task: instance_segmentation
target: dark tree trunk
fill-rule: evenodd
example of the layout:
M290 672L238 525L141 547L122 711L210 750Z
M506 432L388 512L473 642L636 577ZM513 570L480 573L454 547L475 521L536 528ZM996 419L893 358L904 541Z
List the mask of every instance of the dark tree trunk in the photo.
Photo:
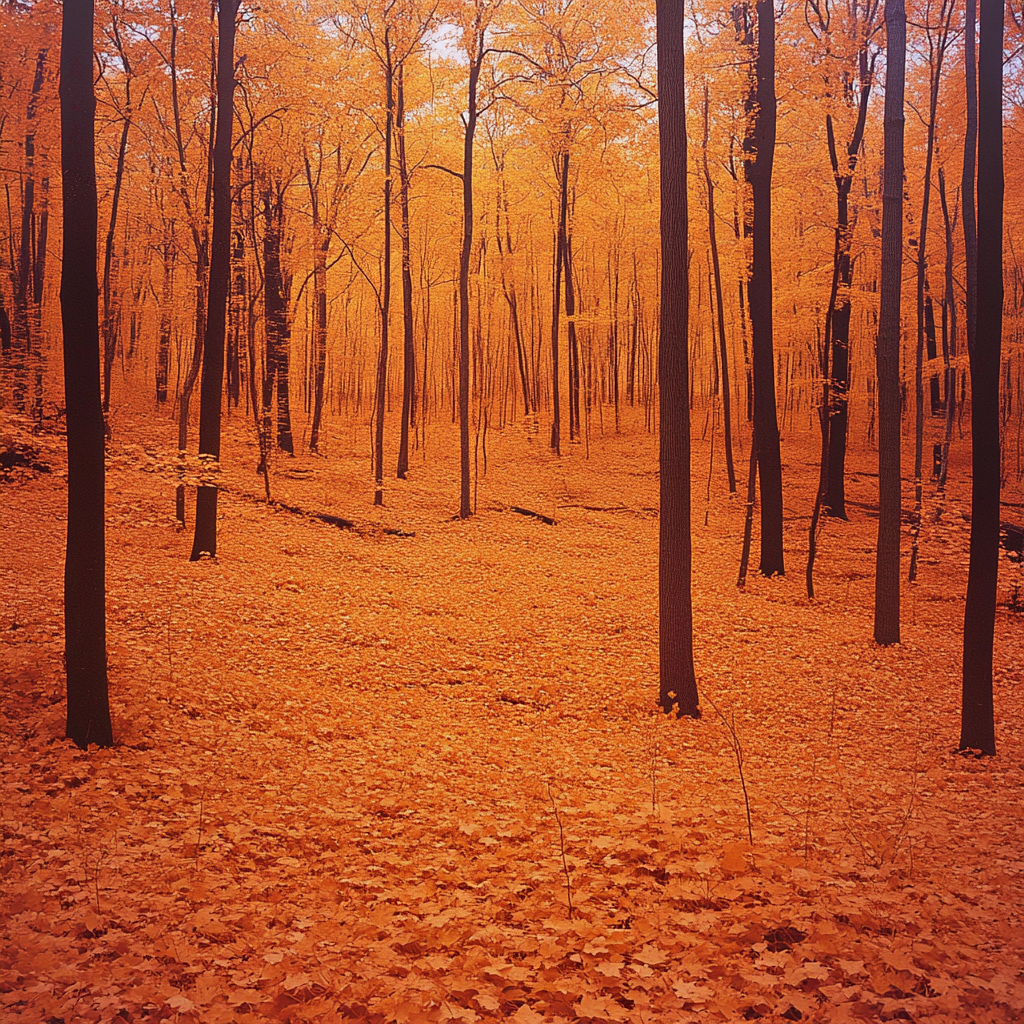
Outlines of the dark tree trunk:
M205 553L216 557L218 495L216 476L220 456L222 395L227 305L230 273L231 213L231 134L233 119L235 18L239 0L218 0L217 105L218 114L213 155L213 220L209 286L200 398L199 455L203 470L197 494L194 540L190 560L197 560Z
M681 0L657 0L657 29L661 214L661 296L659 354L660 410L659 625L660 704L665 713L698 717L700 712L693 656L690 509L690 444L688 360L688 248L687 159L684 76L684 8Z
M264 414L265 428L270 419L275 387L277 399L277 445L288 454L295 454L291 428L289 383L290 379L290 279L283 266L281 252L284 235L284 199L282 186L270 183L264 193L265 230L264 235L265 310L267 367L264 383Z
M943 315L943 351L945 378L944 394L945 400L945 429L942 447L938 484L940 492L945 490L948 471L948 462L956 408L956 375L955 362L958 346L957 305L954 284L954 244L953 237L955 216L951 220L947 197L944 169L940 167L938 182L945 229L945 261Z
M109 747L113 741L108 698L105 609L104 438L100 388L97 253L98 214L95 163L95 99L93 87L93 33L94 9L92 0L64 0L60 70L61 144L64 226L61 290L68 458L68 520L65 574L65 649L67 680L67 736L83 749L93 743Z
M168 396L168 384L170 360L170 345L173 322L173 271L176 251L173 240L173 222L170 230L161 248L162 262L162 275L160 305L160 316L157 355L156 376L156 397L158 404L166 403Z
M904 187L904 86L906 47L906 18L904 0L885 0L887 78L885 90L882 250L879 321L876 354L879 455L879 520L876 559L874 638L879 645L900 643L901 406L900 385L900 331Z
M378 506L383 505L383 462L384 426L386 403L391 295L391 213L393 186L392 181L392 141L394 126L394 72L390 39L390 25L384 33L385 59L385 96L384 211L383 275L380 306L381 322L381 342L377 368L375 397L374 444L374 467L375 487L373 505Z
M966 334L969 352L974 341L977 321L978 270L978 245L976 207L975 172L977 155L978 107L976 55L976 0L965 0L965 36L964 51L966 102L966 127L961 188L965 250L966 290Z
M822 503L824 509L830 516L846 519L845 500L845 465L848 424L848 395L850 380L850 328L852 305L850 297L853 277L853 262L851 255L853 228L850 217L849 198L865 128L870 94L873 82L873 67L869 62L866 50L862 50L858 56L860 88L857 122L845 152L845 166L839 163L831 118L827 121L830 155L837 194L837 212L835 272L838 288L833 307L831 330L830 400L827 406L828 413L826 490Z
M405 134L404 64L399 66L397 78L397 115L396 122L400 188L399 193L401 221L402 261L401 269L403 313L403 394L397 474L398 479L405 479L409 466L409 441L410 427L415 421L416 389L416 365L414 339L413 298L411 268L411 244L409 210L410 175L406 153Z
M724 306L720 260L718 248L714 188L707 153L710 135L709 116L709 90L705 82L704 91L704 143L702 151L703 171L707 196L708 228L712 262L717 319L719 351L721 367L721 387L726 465L729 490L731 494L737 491L733 456L730 379L724 315Z
M465 519L471 515L470 439L469 434L470 370L470 339L469 276L473 237L473 148L478 115L477 104L477 88L484 55L484 43L483 30L478 28L473 51L470 57L467 116L465 126L462 180L463 192L463 235L460 255L458 296L459 304L458 391L458 407L460 442L460 518Z
M309 446L311 452L318 452L323 412L326 365L328 312L327 297L327 259L330 236L324 225L317 190L307 156L304 161L312 212L314 273L313 278L313 410Z
M999 377L1001 350L1003 289L1002 266L1003 204L1003 162L1002 89L1004 6L1002 0L981 0L978 69L977 237L978 241L977 332L970 349L972 410L972 512L969 569L964 629L961 749L979 750L989 755L995 754L992 666L999 548L1000 472Z
M560 391L559 326L561 302L562 278L564 262L567 210L567 184L570 156L567 150L556 158L556 178L559 183L559 215L554 250L551 341L552 349L552 370L553 416L551 442L551 446L560 456L561 424Z
M578 440L581 435L580 394L580 353L575 321L576 311L576 294L573 275L572 236L567 229L564 246L565 308L567 323L569 372L570 440Z
M776 407L773 337L772 225L772 178L776 132L775 57L775 18L772 0L757 0L756 108L753 138L755 157L747 160L747 173L752 185L753 213L753 262L750 286L750 311L752 330L754 391L754 415L761 503L761 545L760 572L768 576L784 574L782 481L780 441Z
M35 155L36 139L36 115L43 82L48 50L43 48L38 52L31 91L26 111L26 127L24 143L25 163L19 248L13 300L14 315L13 330L14 341L13 396L15 410L23 415L27 410L28 372L35 355L35 338L39 325L38 307L34 300L33 284L36 277Z
M921 219L917 244L916 275L916 302L917 322L915 356L915 452L914 472L915 502L908 581L915 582L917 573L923 502L924 393L923 365L929 331L928 322L931 318L931 348L934 352L934 319L930 309L927 280L927 242L930 208L932 166L934 157L938 99L941 81L941 74L953 5L952 0L944 0L941 10L938 42L933 44L929 37L929 97Z
M103 384L103 413L109 414L112 369L117 345L117 327L113 296L113 257L115 237L123 181L128 140L131 124L130 118L126 117L122 128L117 159L110 217L105 242L102 290ZM107 428L109 434L109 418Z

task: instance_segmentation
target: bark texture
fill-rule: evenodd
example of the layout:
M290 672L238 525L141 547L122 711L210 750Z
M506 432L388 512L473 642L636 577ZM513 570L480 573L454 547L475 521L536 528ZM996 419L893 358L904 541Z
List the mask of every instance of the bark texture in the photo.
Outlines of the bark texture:
M64 0L60 70L61 141L64 229L60 300L62 317L68 453L68 521L65 572L65 650L67 677L67 736L83 749L93 743L109 747L113 741L108 699L105 608L104 441L100 386L99 329L99 291L97 277L97 197L95 163L95 97L93 89L93 0Z

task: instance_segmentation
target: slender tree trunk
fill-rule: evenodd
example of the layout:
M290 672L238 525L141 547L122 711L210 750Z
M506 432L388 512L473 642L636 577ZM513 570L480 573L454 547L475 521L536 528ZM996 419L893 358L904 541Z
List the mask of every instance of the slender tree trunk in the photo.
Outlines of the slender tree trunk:
M858 56L860 87L857 123L845 152L845 165L840 166L831 118L827 119L829 149L837 195L837 215L835 273L838 285L831 313L830 400L827 406L828 417L826 490L821 504L830 516L846 520L845 497L845 468L847 441L850 374L850 327L852 307L851 299L853 272L851 253L853 237L849 198L864 133L873 76L866 50L862 49Z
M947 198L944 168L940 168L938 180L941 206L943 213L946 243L943 312L943 349L945 380L945 427L938 484L939 490L944 492L947 480L949 455L956 409L956 377L955 360L957 355L958 335L957 306L954 285L954 242L953 238L955 217L951 218Z
M267 358L267 371L264 383L264 419L268 437L272 402L276 388L277 402L277 446L288 454L295 454L290 419L290 282L283 265L281 252L284 235L284 198L282 185L271 182L264 189L264 298Z
M162 263L162 273L159 329L156 374L156 397L158 404L166 403L168 396L168 382L170 359L170 344L173 325L173 273L175 254L173 239L173 221L171 231L167 234L161 247Z
M93 35L94 9L92 0L64 0L60 65L61 153L64 221L61 290L68 458L68 518L65 575L65 650L67 681L67 736L84 750L91 743L110 747L113 741L108 699L105 606L104 454L103 419L100 392L97 251L98 214L95 163L95 98L93 86Z
M401 269L403 310L403 394L397 474L398 479L405 479L409 466L409 438L410 426L415 420L416 388L412 279L411 272L411 243L409 213L410 174L406 155L405 128L404 64L399 66L397 77L397 111L396 124L400 187L399 196L401 219L402 265Z
M374 459L375 490L373 502L375 506L383 505L383 454L386 399L391 297L391 261L392 257L391 226L391 213L393 189L392 176L392 158L395 98L394 93L394 70L389 36L390 27L385 29L384 45L386 49L385 82L386 99L384 171L384 242L381 305L381 342L377 368L375 400Z
M203 553L217 556L217 510L218 492L216 480L220 455L221 413L227 304L230 274L231 208L231 136L233 117L235 19L239 0L218 0L217 103L218 114L213 157L213 220L209 286L200 399L199 454L203 469L197 496L194 540L190 560L197 561Z
M467 115L465 127L462 180L463 192L463 235L460 255L458 301L459 318L458 377L458 405L460 440L460 518L465 519L472 514L471 491L469 418L470 386L470 314L469 275L473 241L473 150L477 118L477 87L484 54L482 32L475 43L469 70Z
M943 4L939 39L935 55L930 54L929 100L921 219L917 243L916 288L917 326L915 353L915 451L914 474L915 500L910 562L908 580L914 582L917 576L920 531L923 511L924 382L923 368L928 329L930 298L927 293L927 239L929 223L932 167L934 155L938 100L942 67L953 0L949 0L949 5ZM934 353L934 338L929 347ZM932 334L935 322L932 317Z
M567 230L565 238L563 255L565 280L564 286L565 309L567 324L569 367L570 440L579 440L581 433L580 400L580 349L577 334L575 318L576 314L576 291L573 275L572 234Z
M317 452L319 448L323 411L326 368L327 335L328 320L327 313L327 258L330 237L324 226L316 184L314 182L309 160L306 155L304 163L312 211L314 272L313 277L313 401L309 446L311 452Z
M109 223L105 242L102 293L103 382L103 411L105 415L109 414L110 404L111 376L117 341L117 328L112 293L113 253L120 199L123 181L128 140L131 124L130 117L125 117L120 139ZM106 425L109 434L109 418Z
M660 437L659 600L660 705L666 714L700 716L694 661L691 579L690 443L688 361L688 247L687 158L684 73L684 9L681 0L657 0L657 29L661 214L661 316L658 363L661 398Z
M772 0L757 0L756 108L754 134L755 156L747 164L753 199L753 263L750 287L754 388L754 415L761 503L761 547L760 572L768 576L784 574L782 481L780 441L776 407L773 335L772 228L772 177L776 132L775 57L775 16Z
M965 31L964 54L966 98L966 125L961 190L965 247L966 283L966 332L968 351L972 348L976 334L977 323L978 271L978 244L976 206L975 175L978 134L978 110L976 48L976 0L965 0Z
M570 154L566 151L556 158L556 174L560 186L558 223L554 249L551 342L552 346L552 369L553 415L551 446L560 456L561 411L560 406L559 325L561 301L562 276L564 265L565 242L567 214L567 185Z
M1002 263L1003 211L1003 55L1004 7L1002 0L981 0L978 71L978 149L977 196L978 279L976 336L970 348L972 410L972 512L968 582L964 624L962 719L959 747L995 755L992 667L999 549L1000 498L1000 468L999 377L1001 354L1003 290Z
M733 455L731 401L728 354L725 328L724 307L720 260L717 239L714 186L707 154L710 136L709 117L709 90L706 82L704 88L704 141L702 149L702 160L707 198L708 226L714 284L721 372L721 386L726 467L730 495L737 491Z
M13 398L16 412L24 414L27 410L28 374L35 350L34 334L38 319L33 301L33 281L35 274L36 237L35 232L35 184L36 115L43 82L48 50L44 48L38 52L31 91L26 110L26 128L24 141L25 171L23 182L22 210L17 269L13 299L15 352L13 372Z
M879 475L879 520L876 559L874 638L879 645L900 643L901 410L900 383L900 325L903 235L904 121L904 86L906 47L906 18L904 0L886 0L887 75L885 88L882 247L879 320L876 354L876 370L878 401Z

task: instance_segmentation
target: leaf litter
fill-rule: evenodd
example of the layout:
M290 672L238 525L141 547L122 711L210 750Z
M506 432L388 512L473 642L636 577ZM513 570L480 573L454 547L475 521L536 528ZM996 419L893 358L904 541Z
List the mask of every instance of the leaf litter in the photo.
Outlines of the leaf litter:
M819 561L819 600L807 602L796 569L803 528L792 529L791 577L733 586L742 504L716 492L706 529L695 516L695 641L699 679L740 740L754 839L751 846L733 736L717 715L680 722L657 713L656 518L602 512L656 507L655 440L641 433L610 437L557 463L528 433L509 430L495 439L477 516L463 524L449 521L457 467L441 445L373 510L360 454L337 438L331 459L297 458L274 498L372 524L354 533L257 503L244 431L228 432L218 560L187 563L189 537L172 520L173 457L162 458L158 425L141 419L108 454L108 642L116 747L82 754L63 739L61 587L65 487L58 471L5 489L2 606L0 1018L14 1022L129 1021L606 1022L749 1020L992 1022L1023 1018L1020 618L1000 608L995 659L1000 757L986 762L956 756L959 638L968 526L947 515L918 585L905 598L904 644L880 650L869 640L873 519L828 524ZM814 481L794 456L786 505L808 506ZM871 502L870 482L852 475L851 493ZM515 506L556 520L507 514Z

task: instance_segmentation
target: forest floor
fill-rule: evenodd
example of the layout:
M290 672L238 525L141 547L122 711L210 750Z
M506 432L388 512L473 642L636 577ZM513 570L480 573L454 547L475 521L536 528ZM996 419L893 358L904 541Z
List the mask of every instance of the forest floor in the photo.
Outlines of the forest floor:
M655 438L634 430L570 448L559 461L523 424L492 434L475 517L458 522L454 433L433 427L407 481L388 483L383 510L372 508L365 426L331 436L327 457L276 458L273 497L295 508L352 519L351 530L261 503L254 449L237 416L226 432L218 559L187 562L192 536L173 520L173 427L163 415L119 419L108 452L108 637L115 748L80 752L64 739L61 601L66 490L61 436L35 438L54 471L0 481L0 827L0 1019L6 1022L177 1021L557 1022L820 1021L1006 1022L1024 1020L1024 658L1024 617L1006 605L1021 570L1003 560L995 655L998 758L956 755L968 534L966 485L954 482L940 514L929 492L919 583L904 587L903 644L881 650L871 641L876 494L871 450L851 456L851 521L825 524L813 602L804 596L803 563L815 468L810 434L785 442L788 576L735 585L744 506L722 486L718 447L711 501L705 501L708 443L694 449L695 654L705 716L680 720L657 713L657 475ZM726 719L740 742L753 838L749 845L743 789ZM553 517L554 525L511 511L513 505Z

